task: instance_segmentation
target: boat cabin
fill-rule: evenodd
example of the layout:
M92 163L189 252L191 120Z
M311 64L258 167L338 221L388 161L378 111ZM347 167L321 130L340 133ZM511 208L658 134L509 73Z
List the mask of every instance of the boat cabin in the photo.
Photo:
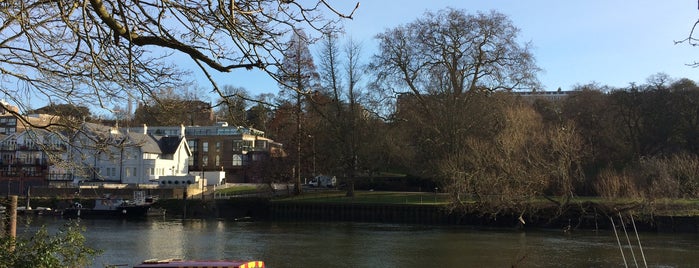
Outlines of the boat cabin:
M141 264L133 266L136 268L150 268L154 267L163 268L208 268L212 267L223 268L264 268L264 261L241 261L219 260L188 260L174 259L160 260L154 259L156 260L146 260Z

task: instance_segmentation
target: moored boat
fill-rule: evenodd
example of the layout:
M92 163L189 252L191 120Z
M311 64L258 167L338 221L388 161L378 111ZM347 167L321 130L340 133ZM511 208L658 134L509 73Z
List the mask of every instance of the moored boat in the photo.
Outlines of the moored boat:
M215 267L224 268L264 268L264 261L240 261L218 260L188 260L174 259L160 260L154 259L156 260L147 260L140 264L133 267L136 268L152 268L156 267L161 268L184 268L182 267L193 268Z
M150 203L139 203L139 204L118 198L105 197L96 200L93 208L86 208L82 206L82 204L75 202L70 208L64 209L62 214L64 218L103 218L107 219L114 218L142 218L147 216L150 208Z

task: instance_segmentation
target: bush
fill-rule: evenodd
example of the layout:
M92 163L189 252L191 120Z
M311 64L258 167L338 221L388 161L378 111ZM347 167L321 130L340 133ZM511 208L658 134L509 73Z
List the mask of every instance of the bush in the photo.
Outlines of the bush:
M667 157L645 157L640 159L637 163L630 166L621 171L615 171L610 169L602 171L598 176L594 184L594 188L600 196L607 198L633 198L640 197L649 199L670 198L695 198L699 197L699 158L694 155L682 153Z
M101 253L101 251L92 249L85 245L85 238L82 234L84 227L80 227L77 221L70 221L53 234L49 233L46 227L42 226L35 234L23 234L14 239L7 235L0 237L0 268L42 268L65 267L86 267L90 265L95 256Z
M610 199L619 198L638 198L642 195L639 191L637 186L633 179L624 172L617 172L611 169L604 169L598 176L594 183L594 188L599 196Z

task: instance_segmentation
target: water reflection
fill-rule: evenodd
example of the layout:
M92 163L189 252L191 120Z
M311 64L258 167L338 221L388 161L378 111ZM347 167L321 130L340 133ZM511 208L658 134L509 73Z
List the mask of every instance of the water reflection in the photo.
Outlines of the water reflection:
M613 232L597 232L585 231L566 233L556 230L519 231L498 229L492 230L480 230L464 227L439 227L385 224L337 223L277 223L229 222L213 220L171 220L125 221L94 220L81 222L87 227L86 236L91 246L105 250L104 254L98 257L94 267L103 267L110 264L125 264L132 265L151 258L220 259L245 259L264 260L269 267L508 267L517 263L520 267L623 267L624 263ZM695 234L661 234L645 233L640 236L649 267L699 267L699 237ZM638 244L633 244L638 263L643 266ZM630 266L634 266L628 246L625 246L625 255ZM48 225L58 226L63 220L46 220Z

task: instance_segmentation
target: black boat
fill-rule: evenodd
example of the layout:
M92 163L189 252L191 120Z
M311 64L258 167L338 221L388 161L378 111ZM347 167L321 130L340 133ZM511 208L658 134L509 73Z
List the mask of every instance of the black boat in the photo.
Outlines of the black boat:
M108 198L102 198L95 200L95 206L92 208L84 208L81 204L76 202L69 208L63 210L62 216L69 219L78 218L102 218L106 219L115 218L145 218L148 214L151 205L148 203L139 204L122 199L115 199L107 197Z

